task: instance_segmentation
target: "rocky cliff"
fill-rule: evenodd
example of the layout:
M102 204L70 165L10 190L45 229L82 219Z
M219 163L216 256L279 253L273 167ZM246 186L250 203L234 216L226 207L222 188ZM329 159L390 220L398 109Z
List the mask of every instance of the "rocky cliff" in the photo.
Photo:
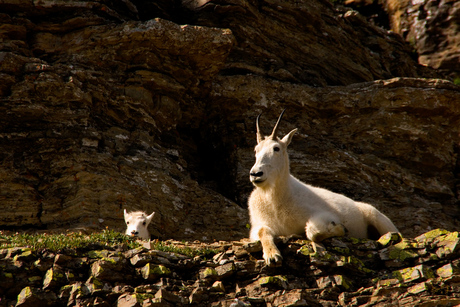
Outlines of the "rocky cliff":
M359 12L319 0L293 2L276 0L160 1L126 0L120 1L0 0L0 199L1 203L0 224L2 228L67 228L86 227L123 229L123 209L157 211L151 230L156 237L177 239L230 240L246 237L248 220L246 202L251 187L247 178L253 160L256 116L262 112L261 127L270 129L281 109L288 109L280 132L300 128L291 146L291 172L304 181L371 203L390 216L405 236L415 236L436 226L454 231L458 220L460 91L453 83L439 78L438 72L417 64L417 55L400 35L369 23Z
M460 2L453 0L431 1L423 0L419 1L399 0L367 1L358 0L346 0L344 3L360 11L369 19L373 22L390 28L395 32L401 35L412 47L417 52L419 63L428 66L435 68L442 74L455 80L457 84L460 83L460 58L459 33L458 29L460 25Z

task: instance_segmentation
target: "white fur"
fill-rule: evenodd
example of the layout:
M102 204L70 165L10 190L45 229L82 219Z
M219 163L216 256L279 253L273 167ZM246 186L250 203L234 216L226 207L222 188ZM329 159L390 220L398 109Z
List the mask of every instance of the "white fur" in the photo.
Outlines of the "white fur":
M145 212L139 211L127 213L126 208L124 211L124 217L127 228L125 233L131 236L135 236L145 240L150 240L150 235L148 230L148 226L154 216L155 212L148 216Z
M347 231L350 236L358 238L368 238L368 226L373 226L382 235L388 232L399 232L391 220L374 207L368 204L354 201L346 196L323 189L305 184L290 174L287 148L297 130L293 130L281 139L276 136L276 131L284 111L283 111L271 135L263 139L260 132L257 118L257 137L258 143L255 149L256 161L250 172L250 179L255 187L249 198L248 203L251 225L250 240L261 240L265 262L269 265L282 259L281 255L273 240L275 236L285 236L306 233L307 238L315 242L319 242L327 238L335 236L344 236Z

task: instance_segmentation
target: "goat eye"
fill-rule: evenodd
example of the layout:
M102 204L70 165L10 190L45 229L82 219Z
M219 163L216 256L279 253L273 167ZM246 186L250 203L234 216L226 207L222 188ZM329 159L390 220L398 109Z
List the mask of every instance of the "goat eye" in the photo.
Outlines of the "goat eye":
M129 220L128 222L125 223L128 224L129 224Z
M146 224L145 220L143 223L144 227Z
M276 146L275 148L274 146L274 151L276 152L280 151L280 148Z

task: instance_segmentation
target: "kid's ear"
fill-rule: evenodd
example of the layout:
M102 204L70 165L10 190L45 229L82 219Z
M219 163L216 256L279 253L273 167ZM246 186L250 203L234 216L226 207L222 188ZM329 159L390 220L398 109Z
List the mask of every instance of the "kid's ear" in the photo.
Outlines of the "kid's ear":
M124 209L124 218L126 222L127 213L126 209Z
M155 213L154 211L151 215L147 216L147 224L150 223Z
M280 141L286 144L284 145L288 146L290 143L294 134L296 133L298 129L297 128L290 131L286 136L282 137L284 138Z

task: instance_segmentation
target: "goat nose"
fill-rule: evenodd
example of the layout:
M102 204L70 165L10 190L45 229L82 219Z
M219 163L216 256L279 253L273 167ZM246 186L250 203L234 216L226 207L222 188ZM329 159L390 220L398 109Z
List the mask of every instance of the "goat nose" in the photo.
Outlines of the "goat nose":
M251 176L256 177L261 177L263 174L263 172L261 171L256 173L252 172L250 174Z
M131 233L132 235L136 235L140 232L137 231L134 231L134 229Z

